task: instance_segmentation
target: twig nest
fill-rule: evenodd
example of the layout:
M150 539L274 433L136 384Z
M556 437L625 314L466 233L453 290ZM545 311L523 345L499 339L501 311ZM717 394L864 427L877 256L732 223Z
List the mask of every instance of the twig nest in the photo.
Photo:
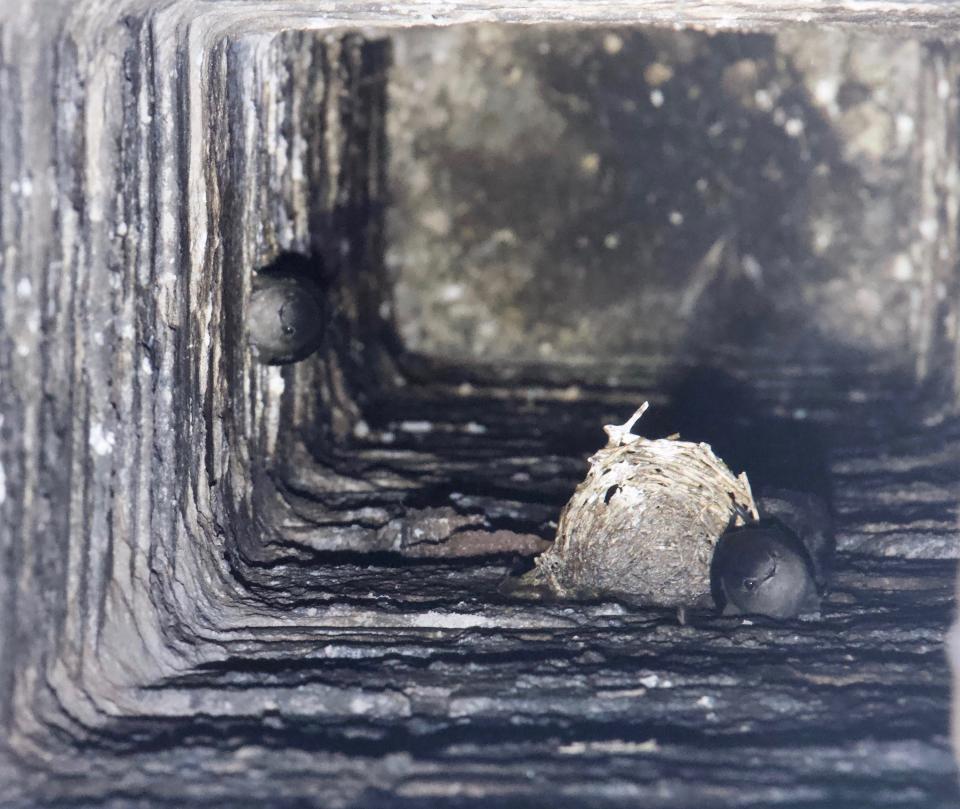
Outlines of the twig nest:
M555 543L536 560L536 568L527 575L527 583L547 588L560 597L585 598L616 594L641 603L671 606L691 604L710 594L710 566L714 547L726 528L757 518L756 507L746 475L735 476L707 445L672 439L648 440L632 433L632 428L648 407L646 402L625 425L604 427L610 442L589 459L589 472L561 513Z

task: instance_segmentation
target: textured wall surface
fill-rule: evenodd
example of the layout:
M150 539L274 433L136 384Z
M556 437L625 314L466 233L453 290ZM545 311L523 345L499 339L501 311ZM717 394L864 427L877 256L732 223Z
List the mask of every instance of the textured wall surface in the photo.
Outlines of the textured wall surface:
M943 637L952 613L957 530L958 281L956 262L957 23L948 3L847 3L820 9L787 3L436 3L98 2L0 3L0 806L412 805L428 798L466 806L506 800L645 805L952 806L956 800ZM605 422L622 421L643 396L655 402L649 429L709 439L733 467L760 481L814 488L833 498L845 558L821 621L786 626L601 604L515 603L497 591L503 577L545 546ZM281 368L255 365L242 327L254 271L289 251L330 283L333 321L325 347L306 362ZM781 300L790 319L770 356L742 354L753 338L730 328L718 303L741 300L758 312ZM729 124L746 119L767 134L760 167L725 138L707 160L695 86ZM609 286L637 280L688 318L683 329L652 306L642 333L628 329L644 296L611 297ZM781 120L758 92L776 84L791 101ZM756 293L751 257L770 280L771 297ZM778 196L776 175L787 167L791 197ZM674 108L669 82L683 86L688 101ZM882 70L887 47L905 72ZM636 130L652 143L644 150L622 133ZM553 276L558 286L544 298L532 294ZM504 158L518 148L527 157L520 169ZM816 277L810 291L789 269ZM650 183L653 202L629 189Z

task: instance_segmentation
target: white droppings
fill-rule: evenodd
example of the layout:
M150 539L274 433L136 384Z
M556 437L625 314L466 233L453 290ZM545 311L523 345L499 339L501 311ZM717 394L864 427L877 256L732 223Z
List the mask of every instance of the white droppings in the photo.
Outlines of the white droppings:
M479 435L485 434L488 428L484 425L476 422L470 422L465 425L465 430L468 434Z
M620 244L620 238L619 234L615 233L610 233L605 236L604 241L604 245L607 249L612 250L617 248Z
M120 327L119 332L120 337L125 340L132 341L136 335L136 331L134 326L132 323L126 322Z
M684 221L684 217L682 213L678 211L674 210L669 213L669 220L670 224L674 226L678 226L682 225Z
M33 183L29 176L26 176L20 179L20 192L23 197L28 198L32 196L33 188Z
M651 739L641 742L636 742L619 740L577 741L557 747L557 752L562 755L582 755L590 752L614 755L627 755L653 753L659 752L660 747L656 739Z
M151 375L153 370L152 366L147 356L143 356L141 359L141 372L146 375Z
M427 433L431 432L433 430L433 426L432 422L424 420L420 421L414 420L408 420L400 423L399 428L401 431L418 434Z
M89 439L90 446L94 453L100 456L105 456L111 453L115 445L115 436L113 432L104 429L103 425L98 422L91 423Z
M377 705L376 699L367 695L358 695L352 699L349 706L352 714L367 714L375 712Z
M660 108L664 104L665 98L663 92L658 89L654 89L649 96L651 105L656 108Z
M838 90L837 82L831 78L821 78L815 83L813 93L814 97L819 104L829 106L835 102Z
M361 440L367 438L371 432L370 428L366 421L360 419L355 423L352 431L354 437Z
M464 628L491 626L495 625L495 620L478 614L460 613L445 613L433 611L427 611L411 617L411 625L419 627L459 629Z
M452 303L461 300L465 293L465 286L460 283L452 283L444 286L440 295L441 300L446 303Z
M898 142L902 145L906 145L912 140L915 129L915 122L913 117L907 114L900 114L896 116L896 130Z
M804 131L804 124L802 120L798 118L789 118L784 125L784 129L787 135L791 137L799 137Z
M395 434L390 431L383 431L379 437L381 442L385 444L391 444L395 442L396 438Z
M744 254L742 261L742 268L745 275L754 285L760 287L763 283L763 270L761 265L757 259L750 254Z
M891 263L891 272L894 279L899 282L908 282L912 280L913 276L913 264L909 257L906 253L899 253L893 259Z
M696 190L701 193L705 193L708 189L709 185L708 181L704 178L699 178L695 184Z
M32 293L32 284L28 278L24 277L19 280L16 287L17 296L21 299L26 299L30 297Z
M421 215L421 221L427 229L438 235L447 235L450 231L452 225L450 217L448 213L441 209L434 209L428 211Z
M833 221L823 218L815 218L812 225L813 233L813 246L816 253L820 254L826 251L833 243L835 232L835 225Z
M948 99L950 95L950 82L945 78L941 78L937 84L937 95L939 100L944 101Z
M581 172L590 175L596 174L599 169L601 162L600 155L594 152L584 154L581 158L580 163Z
M268 385L269 393L274 397L281 397L285 390L285 380L281 372L277 371L271 374Z
M754 102L760 111L768 112L773 109L774 101L770 92L764 89L758 89L754 95Z
M128 232L128 226L126 222L121 222L116 226L115 231L118 236L125 236Z
M715 707L715 702L714 698L708 695L703 695L697 700L697 705L704 708L711 709Z
M639 681L644 687L649 689L658 687L660 680L658 675L654 673L641 678Z
M644 70L644 78L647 84L653 87L657 87L667 82L673 77L674 73L673 69L668 65L658 62L653 62Z
M603 47L606 52L611 55L616 55L623 49L624 45L623 39L618 34L610 33L603 38Z
M793 411L793 418L796 420L803 420L807 419L808 415L808 411L803 408L798 408Z
M920 234L925 240L932 241L936 238L938 231L938 224L935 218L926 218L919 223L918 229Z

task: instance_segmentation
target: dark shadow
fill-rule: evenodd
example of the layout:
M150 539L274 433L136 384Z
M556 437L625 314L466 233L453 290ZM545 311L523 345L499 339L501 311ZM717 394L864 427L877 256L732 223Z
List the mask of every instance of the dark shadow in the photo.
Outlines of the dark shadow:
M318 253L308 255L292 251L286 251L281 253L270 263L257 269L257 276L290 278L309 281L324 287L328 286L335 280L335 272L329 269L322 256Z
M756 496L766 488L784 488L815 493L829 504L832 495L822 427L815 423L797 418L771 416L769 405L760 401L747 384L718 368L703 366L684 371L668 383L671 405L666 418L683 440L708 443L735 473L746 471Z

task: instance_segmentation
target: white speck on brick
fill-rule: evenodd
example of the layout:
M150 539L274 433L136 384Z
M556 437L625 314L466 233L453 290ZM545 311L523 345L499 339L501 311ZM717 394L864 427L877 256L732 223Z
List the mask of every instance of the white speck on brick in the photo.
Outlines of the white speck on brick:
M433 424L429 421L418 421L410 420L401 422L399 427L402 431L410 433L427 433L433 431Z
M814 96L818 103L825 105L830 105L834 103L838 90L838 86L835 80L827 78L822 78L815 83L814 90Z
M912 280L913 276L913 265L908 255L904 253L898 253L892 261L892 274L894 279L899 282L908 282Z
M804 124L802 120L798 118L789 118L784 125L784 129L787 135L791 137L798 137L804 132Z
M90 446L94 453L100 456L104 456L108 455L112 452L115 445L115 436L113 432L104 429L102 424L95 422L91 426L89 440Z
M622 38L616 34L606 34L603 40L603 47L606 52L611 55L616 55L623 49L624 43Z
M463 298L465 291L464 285L459 283L453 283L445 285L441 291L441 299L443 302L450 303L455 302Z
M284 393L285 387L285 381L278 369L275 373L271 374L268 384L269 393L275 397L279 397Z
M912 140L915 129L915 122L913 117L907 114L901 114L896 116L896 130L898 141L904 146Z

